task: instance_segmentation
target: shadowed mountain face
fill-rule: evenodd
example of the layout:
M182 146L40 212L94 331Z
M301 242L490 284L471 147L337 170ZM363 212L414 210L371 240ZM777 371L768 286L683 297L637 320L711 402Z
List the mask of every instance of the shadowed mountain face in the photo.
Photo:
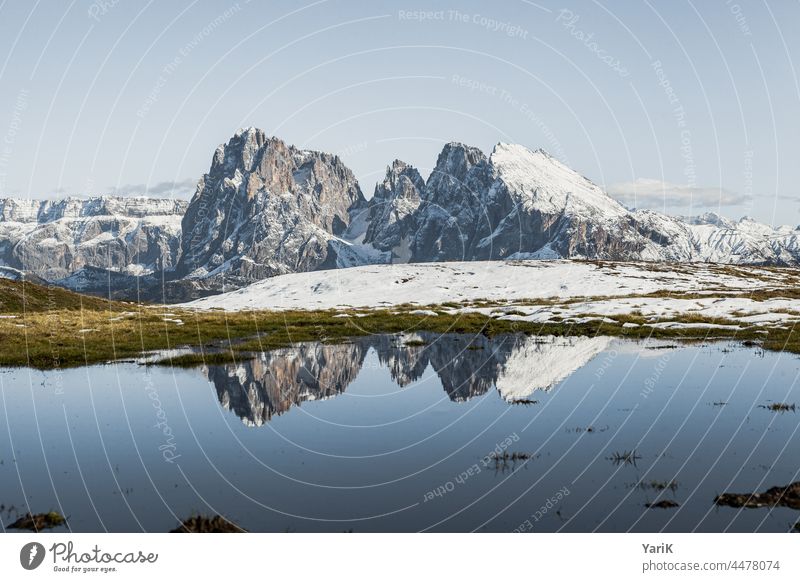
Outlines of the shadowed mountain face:
M745 218L734 223L711 213L699 217L681 218L645 210L630 210L609 196L604 190L542 150L533 151L521 145L499 143L488 157L479 149L459 143L446 143L426 182L413 167L398 160L387 170L385 180L376 186L369 213L370 222L364 242L391 253L393 262L421 262L519 259L588 258L594 259L794 265L800 260L800 230L790 227L773 228Z
M357 378L369 350L374 350L380 363L401 388L420 380L430 365L439 379L443 389L452 402L462 402L485 394L494 388L509 402L526 399L537 390L549 390L609 346L610 337L578 338L499 336L491 339L482 335L436 334L421 333L401 336L372 336L337 345L309 343L263 353L255 358L235 364L206 366L203 370L215 387L222 407L233 412L247 425L258 426L306 401L323 400L339 395Z

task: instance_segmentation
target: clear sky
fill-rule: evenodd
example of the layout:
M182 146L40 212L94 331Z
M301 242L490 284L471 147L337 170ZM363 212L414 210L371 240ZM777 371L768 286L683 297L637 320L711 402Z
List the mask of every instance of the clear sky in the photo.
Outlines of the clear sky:
M0 0L0 196L37 197L121 192L188 196L211 160L214 149L241 127L253 125L298 146L338 153L355 172L367 197L391 160L398 157L429 173L444 142L459 141L490 151L498 140L543 148L630 204L687 214L713 210L734 218L747 214L770 224L799 224L800 57L799 1L697 0L484 2L415 0L357 2L340 0L239 2L99 0Z

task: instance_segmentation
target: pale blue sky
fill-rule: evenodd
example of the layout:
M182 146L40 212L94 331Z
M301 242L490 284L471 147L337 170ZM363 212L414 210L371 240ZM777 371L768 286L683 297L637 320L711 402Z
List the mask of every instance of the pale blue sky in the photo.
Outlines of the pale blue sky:
M665 192L670 212L694 213L710 209L732 217L748 214L768 223L799 223L800 88L798 81L800 2L711 1L582 2L347 1L190 2L0 0L0 195L44 197L55 193L170 192L163 183L179 183L181 193L208 168L214 148L243 126L254 125L299 146L339 153L357 175L368 198L389 161L398 157L428 173L445 141L461 141L489 151L498 140L545 148L578 171L628 199L636 192L640 204L663 209Z

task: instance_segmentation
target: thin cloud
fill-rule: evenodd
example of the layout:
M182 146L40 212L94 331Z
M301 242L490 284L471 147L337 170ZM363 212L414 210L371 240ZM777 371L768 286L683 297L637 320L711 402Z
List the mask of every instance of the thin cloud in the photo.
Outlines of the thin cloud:
M717 187L691 187L674 184L655 179L641 178L634 181L617 183L609 185L607 189L608 194L628 207L643 208L680 207L690 206L703 207L736 206L752 202L752 198L748 196Z
M153 184L131 184L109 188L111 194L118 195L145 195L155 197L162 197L171 196L177 198L187 198L193 195L197 186L198 180L193 178L188 178L180 181L164 181Z

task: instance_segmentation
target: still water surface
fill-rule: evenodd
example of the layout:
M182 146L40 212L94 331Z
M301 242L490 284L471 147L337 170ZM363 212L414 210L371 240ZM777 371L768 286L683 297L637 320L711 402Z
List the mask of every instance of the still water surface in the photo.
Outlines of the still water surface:
M75 531L167 531L194 513L222 515L249 531L719 531L789 531L800 518L800 512L788 508L738 509L713 505L717 493L759 491L800 480L800 416L793 412L774 412L764 407L775 402L800 403L798 356L727 343L681 346L603 338L499 337L418 334L413 336L375 336L339 345L303 344L230 365L183 370L126 363L47 372L24 369L0 369L0 520L5 527L25 512L60 511ZM646 504L667 499L680 504L672 509L648 508Z

